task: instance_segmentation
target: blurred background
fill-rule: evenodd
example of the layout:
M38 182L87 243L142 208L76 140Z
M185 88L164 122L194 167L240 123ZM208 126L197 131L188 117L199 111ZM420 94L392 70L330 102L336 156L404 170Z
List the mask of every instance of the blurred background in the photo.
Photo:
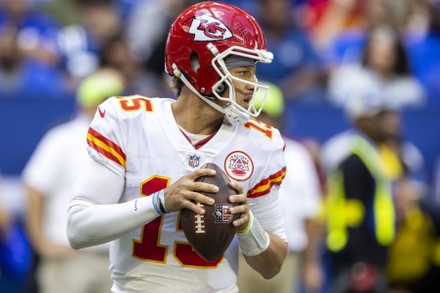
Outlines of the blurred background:
M440 0L232 0L227 2L243 8L255 16L265 31L269 49L276 57L272 64L258 66L258 79L277 85L282 92L285 105L280 129L285 136L301 141L308 148L319 172L320 146L334 135L351 127L343 108L354 95L374 88L400 115L397 135L400 140L410 140L419 152L423 163L420 180L425 184L423 196L440 201ZM107 68L118 71L123 83L123 95L139 94L150 97L176 97L169 85L170 80L164 72L164 49L168 28L176 16L186 7L198 1L176 0L0 0L0 171L2 178L0 185L0 207L13 217L20 217L25 211L26 201L21 180L22 171L44 134L53 127L71 119L78 111L77 90L83 80L100 69ZM32 281L35 263L31 258L14 273L24 282L28 292L38 292L38 284ZM9 288L14 288L15 279L11 276ZM321 185L325 187L325 178L321 178Z

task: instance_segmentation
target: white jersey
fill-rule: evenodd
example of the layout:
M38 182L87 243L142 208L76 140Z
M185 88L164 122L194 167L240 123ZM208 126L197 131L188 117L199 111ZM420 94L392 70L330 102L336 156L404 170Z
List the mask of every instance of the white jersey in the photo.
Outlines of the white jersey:
M93 158L125 179L125 188L119 202L127 202L143 196L148 196L168 186L181 177L208 162L214 163L221 167L230 178L240 183L248 196L250 208L263 227L269 232L276 232L282 239L286 239L284 233L279 232L284 223L281 209L277 206L278 198L277 190L286 172L283 152L284 142L277 130L253 119L241 128L224 123L212 138L199 148L195 148L182 133L175 120L171 107L173 99L149 98L137 96L111 98L100 105L88 133L89 153ZM110 255L112 277L114 281L113 291L120 292L236 292L238 247L234 240L222 258L216 261L205 261L195 253L187 242L182 229L178 211L162 215L140 228L111 242Z
M90 118L83 114L79 114L75 119L59 125L48 131L41 140L25 167L22 174L22 181L27 185L37 190L44 198L44 212L42 216L42 226L44 236L50 241L58 245L69 246L68 240L66 234L67 210L69 203L70 192L75 181L82 169L83 165L88 159L87 151L84 145L88 127L90 123ZM88 249L88 252L102 252L106 253L108 249L108 244Z
M307 149L303 145L296 141L288 138L284 138L286 144L285 155L287 167L287 173L280 190L279 197L282 208L283 206L285 217L285 231L288 237L289 250L295 252L302 252L306 248L308 241L304 225L304 220L315 218L318 213L320 205L320 189L318 175L313 163L313 159Z
M44 212L42 216L42 222L43 233L48 240L59 245L69 246L66 234L67 210L69 203L70 190L72 186L82 169L82 165L87 159L87 151L84 144L90 120L86 116L81 115L68 122L58 125L47 132L38 145L25 167L22 174L22 181L27 185L37 190L44 198Z

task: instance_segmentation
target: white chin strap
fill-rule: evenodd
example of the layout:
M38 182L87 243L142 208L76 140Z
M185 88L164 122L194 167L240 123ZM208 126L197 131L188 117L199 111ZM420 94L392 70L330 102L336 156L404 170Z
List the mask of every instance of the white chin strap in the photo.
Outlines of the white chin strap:
M250 120L250 115L239 110L231 104L229 104L222 108L223 112L228 121L232 124L238 126L243 125L248 122L249 118Z
M214 102L208 98L202 95L197 91L180 71L175 64L172 64L173 70L174 75L180 79L187 87L201 99L209 105L221 113L224 114L230 124L237 126L244 125L250 119L250 115L241 111L235 107L231 104L227 104L226 106L222 107Z

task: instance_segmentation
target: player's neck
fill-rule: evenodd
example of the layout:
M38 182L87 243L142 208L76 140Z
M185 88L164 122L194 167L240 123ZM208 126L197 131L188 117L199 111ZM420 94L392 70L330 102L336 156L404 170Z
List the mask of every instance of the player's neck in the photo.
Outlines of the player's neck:
M197 97L184 97L180 96L172 105L172 110L176 121L179 126L180 127L189 132L194 134L209 135L214 133L221 127L223 120L223 115L202 101Z

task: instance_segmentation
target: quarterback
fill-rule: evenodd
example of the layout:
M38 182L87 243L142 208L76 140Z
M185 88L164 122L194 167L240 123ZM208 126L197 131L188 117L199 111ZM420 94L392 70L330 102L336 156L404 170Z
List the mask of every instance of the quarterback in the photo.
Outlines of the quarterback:
M202 2L189 7L180 14L171 26L166 47L165 67L168 74L174 77L177 99L153 98L138 95L109 98L99 106L88 131L87 143L90 159L74 186L68 212L67 234L71 246L77 249L110 242L110 269L113 282L112 292L237 292L238 253L242 253L250 266L265 278L271 278L279 272L287 253L287 242L284 230L283 215L278 202L278 189L285 175L284 143L278 130L255 119L261 110L252 104L257 91L265 92L268 88L256 80L256 62L269 63L273 57L266 49L266 41L262 30L253 17L246 12L229 4L213 2ZM222 168L231 180L230 186L240 192L229 197L230 202L239 204L229 209L231 213L241 215L232 224L237 227L236 237L222 257L214 261L206 261L195 252L186 240L180 222L180 211L186 208L203 215L203 205L215 204L211 198L205 196L200 192L218 192L215 185L195 181L198 177L214 175L212 170L199 167L208 162L214 163Z

